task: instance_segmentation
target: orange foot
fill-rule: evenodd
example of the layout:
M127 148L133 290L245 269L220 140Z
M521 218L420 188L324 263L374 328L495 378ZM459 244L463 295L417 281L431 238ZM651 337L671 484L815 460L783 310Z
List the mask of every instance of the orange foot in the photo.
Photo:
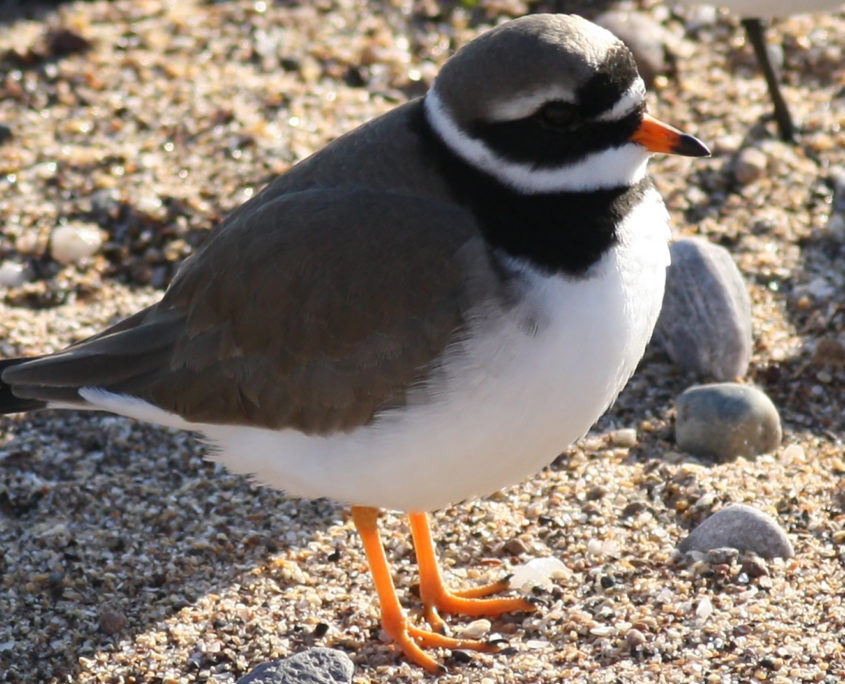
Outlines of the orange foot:
M527 600L519 598L482 598L508 588L506 580L462 592L449 592L445 589L436 559L428 525L428 516L424 513L414 513L409 515L420 569L420 592L426 619L435 631L425 630L410 624L399 603L377 528L378 509L353 507L352 516L363 543L381 607L383 629L390 638L395 641L409 660L434 674L444 673L444 668L422 648L468 649L484 652L494 652L500 649L501 642L454 638L442 635L445 625L437 610L470 615L498 615L505 612L533 610L535 606Z
M410 513L409 518L420 574L420 597L423 604L423 613L426 620L434 630L441 633L445 631L446 625L439 612L451 613L472 616L495 616L510 612L530 611L535 609L536 605L524 598L510 597L484 598L509 589L507 578L502 580L478 587L457 591L449 591L445 586L438 564L429 525L428 515L424 513Z

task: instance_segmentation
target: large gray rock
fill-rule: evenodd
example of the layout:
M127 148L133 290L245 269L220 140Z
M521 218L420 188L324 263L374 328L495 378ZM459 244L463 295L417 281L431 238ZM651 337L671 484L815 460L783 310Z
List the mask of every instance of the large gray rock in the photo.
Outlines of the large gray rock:
M727 250L700 238L689 238L676 241L670 246L672 262L667 272L666 287L661 314L654 333L654 339L678 365L703 377L721 381L738 379L746 374L752 348L751 305L747 288L740 272Z
M740 456L748 457L770 452L777 448L781 442L782 432L778 411L768 396L757 388L733 383L715 383L706 385L693 386L682 393L676 403L675 436L677 445L683 450L696 456L723 461Z
M734 504L715 513L706 519L691 532L689 536L679 544L678 549L681 553L695 551L706 552L712 549L732 548L741 551L751 551L764 558L788 558L794 555L793 547L786 534L772 517L750 506L743 504Z
M344 652L322 647L313 647L282 660L268 662L259 665L246 675L238 680L237 684L351 684L354 669L352 661Z

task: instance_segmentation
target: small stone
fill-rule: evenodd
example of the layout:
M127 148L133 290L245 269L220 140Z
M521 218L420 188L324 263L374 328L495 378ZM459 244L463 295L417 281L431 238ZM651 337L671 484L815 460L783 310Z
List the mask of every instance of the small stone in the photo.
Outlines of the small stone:
M695 33L701 29L713 26L719 19L717 8L709 4L696 4L688 9L685 25L686 30L690 33Z
M657 77L666 74L670 71L667 49L668 32L661 24L653 20L649 15L632 11L615 11L611 10L598 15L593 21L613 33L625 43L634 56L640 74L647 86L651 87Z
M718 547L707 549L705 554L704 559L707 564L712 566L719 565L725 565L730 566L739 556L739 549L727 545Z
M642 631L635 628L630 628L625 635L625 640L630 648L636 648L646 644L646 638Z
M707 620L713 614L713 605L711 600L706 596L701 599L696 607L695 612L696 619L702 622Z
M662 310L654 334L654 339L676 364L699 375L721 381L732 380L745 376L752 352L752 328L751 305L747 287L728 250L699 238L677 240L670 247L672 262L668 270Z
M2 144L9 140L13 137L12 130L11 128L3 124L0 124L0 144Z
M635 429L631 428L623 428L612 431L609 435L611 444L616 447L629 448L634 447L637 443L637 433Z
M845 344L837 339L830 337L825 337L818 340L816 343L813 355L813 360L814 364L840 368L845 368Z
M729 547L743 551L752 551L762 558L791 558L794 554L794 550L786 534L772 517L750 506L742 504L734 504L719 511L706 519L691 532L678 546L679 552L686 553L696 550L701 551Z
M78 262L95 254L99 249L102 243L102 236L99 228L90 224L74 223L60 226L53 230L51 235L50 246L52 258L62 264L67 265Z
M5 261L0 264L0 286L5 287L17 287L29 281L32 275L29 269L25 265L10 261Z
M314 647L300 652L285 659L267 662L259 665L246 675L238 680L237 684L351 684L354 668L353 663L344 652L322 647Z
M123 613L116 611L104 611L100 616L100 628L103 633L110 636L119 632L127 625L128 621L126 617Z
M622 511L621 516L623 519L637 515L644 511L649 510L648 505L642 499L629 502Z
M72 30L65 28L59 28L48 33L46 37L47 48L52 56L60 57L75 53L80 53L85 52L90 49L92 45L90 41L80 34Z
M510 587L519 591L527 592L536 587L544 589L552 588L552 580L566 573L566 565L556 557L546 557L533 559L515 568L509 580Z
M758 388L732 383L716 383L691 387L681 394L676 403L675 435L676 443L680 449L699 457L724 461L740 456L750 457L774 451L781 443L782 433L778 411L768 396Z
M489 633L492 626L490 620L482 618L475 620L464 627L459 632L461 638L479 640L486 636Z
M15 241L15 250L22 255L38 255L42 252L43 246L36 231L27 231L19 236Z
M764 560L754 555L752 555L742 559L742 571L744 572L753 578L757 578L768 575L769 573L767 566Z
M522 555L528 551L528 548L522 540L518 538L514 538L506 542L503 549L510 554L516 556Z
M742 185L747 185L752 183L758 179L766 172L768 161L766 154L757 148L752 147L748 147L741 150L736 157L734 161L733 170L736 181Z

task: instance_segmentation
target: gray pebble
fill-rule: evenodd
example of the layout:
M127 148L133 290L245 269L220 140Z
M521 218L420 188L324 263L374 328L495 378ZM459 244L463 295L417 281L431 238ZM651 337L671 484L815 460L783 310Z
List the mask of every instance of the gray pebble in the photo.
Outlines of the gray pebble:
M671 71L667 58L667 33L663 26L655 21L648 15L635 12L621 11L607 11L596 17L593 21L613 33L625 43L633 54L640 74L646 85L650 87L657 76L664 75Z
M238 680L237 684L351 684L354 669L352 661L344 652L322 647L313 647L281 660L267 662L259 665L246 675Z
M676 241L670 247L672 262L668 270L662 311L654 333L654 339L676 364L701 376L723 381L742 377L746 373L752 350L752 324L750 299L746 285L739 270L727 250L700 238L689 238Z
M22 285L30 280L32 276L31 272L25 265L10 261L3 261L0 265L0 286L5 287L16 287Z
M64 265L72 264L94 255L99 249L103 241L103 236L97 225L78 222L58 226L51 232L50 245L51 255L54 260Z
M704 551L729 547L744 551L752 551L762 558L791 558L794 554L794 550L786 534L772 517L750 506L743 504L733 504L710 516L694 529L678 546L679 552Z
M13 137L12 129L4 124L0 124L0 144L1 144L9 140Z
M720 546L706 549L705 560L709 565L719 565L721 564L730 565L739 558L740 553L739 549L731 546Z
M693 386L682 393L676 402L675 438L679 448L695 456L723 461L739 456L749 457L773 451L781 442L782 432L778 411L767 395L757 388L733 383L715 383L706 385Z
M759 179L766 171L768 163L768 159L765 153L758 149L753 147L748 147L741 150L735 158L733 168L734 176L737 182L743 185L747 185Z

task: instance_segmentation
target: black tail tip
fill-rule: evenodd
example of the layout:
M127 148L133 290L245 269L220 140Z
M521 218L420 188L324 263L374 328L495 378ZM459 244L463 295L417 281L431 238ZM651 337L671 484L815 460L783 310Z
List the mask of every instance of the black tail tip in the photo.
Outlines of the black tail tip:
M0 379L0 414L5 414L23 412L46 407L46 403L38 400L18 397L14 394L12 386L4 382ZM4 370L29 360L25 358L0 359L0 377L1 379Z

